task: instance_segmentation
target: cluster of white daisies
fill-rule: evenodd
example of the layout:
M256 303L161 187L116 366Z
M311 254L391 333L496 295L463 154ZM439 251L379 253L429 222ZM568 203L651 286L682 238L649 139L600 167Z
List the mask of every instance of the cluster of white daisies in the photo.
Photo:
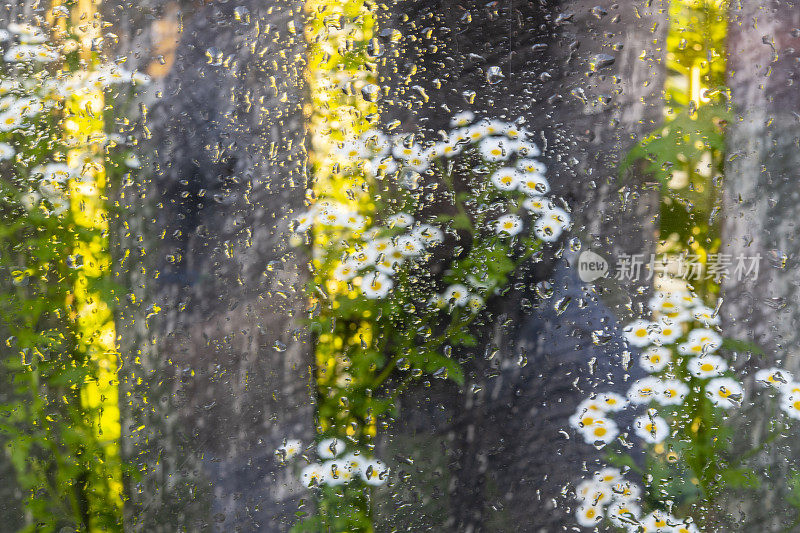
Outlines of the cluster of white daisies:
M591 479L583 480L576 488L576 498L580 501L575 513L579 525L586 527L597 527L606 519L615 527L634 533L640 533L699 533L699 529L691 522L679 519L664 511L657 510L643 516L640 505L642 491L638 485L624 478L620 470L613 468L605 468L594 473Z
M375 226L365 231L366 219L342 205L331 201L323 201L313 206L296 218L296 231L305 231L314 223L336 227L345 227L361 233L352 250L345 252L332 274L333 279L340 282L348 282L359 287L364 296L370 299L379 299L387 297L394 286L393 276L407 261L420 260L428 249L444 241L444 232L431 224L415 223L413 216L406 213L398 213L389 217L386 226ZM394 228L401 228L403 232L392 237L378 237Z
M505 193L518 192L521 206L534 216L533 232L541 241L555 241L571 223L569 213L545 195L551 190L545 174L545 166L534 157L540 156L540 150L530 139L530 133L513 124L492 120L483 120L473 124L475 117L471 112L462 112L452 118L453 129L444 141L425 147L415 144L412 135L399 135L391 138L374 129L351 141L343 142L336 155L343 166L352 167L381 179L404 172L423 173L436 171L436 162L452 158L467 150L476 150L483 162L492 165L493 170L489 180L495 189ZM356 284L368 299L386 298L394 286L393 276L404 262L424 257L426 249L442 242L445 238L442 229L429 224L415 223L413 216L402 212L391 215L383 226L369 226L369 219L335 201L322 200L295 217L295 232L305 232L313 225L351 230L358 238L352 250L345 253L332 275L335 280ZM477 310L484 303L478 293L484 288L477 280L471 289L463 284L454 284L432 299L432 305L443 307L448 304ZM517 213L507 213L492 221L490 226L501 237L510 237L518 234L524 229L525 219ZM393 228L403 228L402 234L385 237ZM445 165L437 165L443 171Z
M49 111L64 103L66 98L77 95L85 98L86 104L95 115L102 116L104 105L102 99L93 98L91 93L119 83L146 83L150 80L144 74L128 72L115 64L105 64L96 70L75 72L42 70L35 67L63 59L63 53L78 45L75 41L68 40L56 47L49 44L47 35L35 26L12 23L5 29L0 29L0 41L6 50L3 56L8 70L0 79L0 134L7 142L0 142L0 161L8 161L18 156L20 136L37 136L36 126L46 118ZM28 210L41 209L56 216L65 212L69 205L65 184L71 179L80 179L85 169L83 162L78 166L70 166L62 162L52 162L34 166L29 173L36 186L23 194L20 202ZM92 139L93 142L116 143L123 142L120 136L108 135L101 139ZM79 128L75 122L68 118L62 122L67 132ZM131 168L139 165L132 156L125 161Z
M358 139L345 142L337 152L339 158L347 164L356 166L381 179L406 169L421 174L435 167L435 162L453 158L470 149L476 149L482 160L496 167L489 178L491 183L498 191L507 192L519 191L526 196L521 205L537 219L532 228L538 238L547 242L555 241L571 223L570 215L551 199L545 196L551 189L545 176L546 166L535 158L542 154L537 145L530 141L531 133L511 123L487 119L475 122L475 114L466 110L451 118L452 129L444 140L425 147L415 143L413 135L397 135L391 138L378 131L368 131ZM509 213L501 216L491 224L499 235L511 236L519 234L524 228L524 218L514 213Z
M703 387L707 398L717 407L727 409L741 405L744 389L741 383L730 376L727 362L714 352L722 345L722 337L711 328L718 325L719 317L714 310L706 306L695 296L687 292L677 291L671 293L661 292L651 299L649 306L656 320L637 320L622 329L629 344L643 350L638 364L647 372L659 374L639 379L632 384L625 397L614 393L606 392L582 402L569 422L580 432L588 443L601 446L610 442L619 434L619 429L609 415L630 405L643 406L655 404L659 406L680 406L691 391L685 380L676 377L677 369L684 369L695 381L692 386ZM642 416L637 417L633 424L633 432L646 442L652 444L662 442L670 433L669 423L658 414L658 410L651 408Z
M755 380L757 384L771 388L778 392L780 396L779 406L788 416L794 419L800 420L800 382L796 381L790 372L777 368L761 369L755 373Z
M376 486L385 484L388 478L390 469L381 461L373 458L366 458L359 452L346 453L346 446L341 440L334 438L329 438L321 441L316 447L318 456L324 461L311 463L303 468L300 473L300 482L307 487L319 487L323 485L336 486L345 484L361 478L368 485ZM275 452L284 463L296 457L304 451L303 443L296 439L285 439L282 445Z

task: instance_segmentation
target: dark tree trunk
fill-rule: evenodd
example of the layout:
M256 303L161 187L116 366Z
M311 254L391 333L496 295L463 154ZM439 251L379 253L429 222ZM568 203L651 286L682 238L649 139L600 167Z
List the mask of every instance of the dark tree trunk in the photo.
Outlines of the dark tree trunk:
M662 2L640 2L623 8L613 2L405 2L397 2L393 16L382 24L403 34L397 59L386 61L384 83L396 91L386 113L388 121L399 117L405 131L425 131L432 139L434 131L446 128L450 111L485 110L484 116L512 121L522 116L530 130L543 133L537 142L547 146L543 157L554 192L568 201L576 221L572 235L607 257L612 267L619 252L652 254L659 205L657 191L634 174L619 182L617 164L629 148L660 122L666 18ZM577 254L566 250L562 257L522 272L513 291L489 303L489 317L483 327L483 343L468 366L466 386L438 382L401 397L399 416L383 445L398 458L414 457L408 481L397 488L395 500L383 503L384 529L429 527L451 531L553 531L574 525L566 488L590 471L600 455L569 430L568 418L589 392L627 388L617 318L640 314L648 280L625 285L610 281L583 286L570 264ZM555 293L547 300L536 294L535 283L550 279ZM488 67L499 66L505 76L499 83L487 83ZM420 84L431 98L426 104L412 86ZM594 332L602 331L607 340L592 341ZM464 101L472 90L476 93L474 105ZM554 307L569 298L566 310ZM562 256L553 246L545 254Z
M800 333L797 301L800 296L800 251L797 240L797 221L800 217L800 190L797 183L797 173L800 166L800 95L797 66L800 59L800 2L741 0L732 3L728 37L729 59L729 82L735 114L730 127L728 141L729 150L725 171L723 246L721 252L737 257L762 257L757 277L746 275L742 281L733 276L723 283L723 330L726 337L756 343L766 354L762 357L752 357L747 349L737 353L737 365L748 372L778 364L798 376L800 372ZM742 531L781 531L795 520L797 513L786 501L791 462L800 450L794 442L773 447L749 461L747 467L766 474L770 481L754 493L750 491L731 504L732 519ZM754 397L751 389L748 402L737 423L747 442L739 444L741 448L749 447L764 439L780 415L764 416L775 411L774 403L763 395Z
M151 89L145 116L135 130L142 151L153 153L145 168L119 189L119 200L124 209L117 223L119 276L132 291L117 320L122 347L122 392L124 457L136 467L127 482L126 522L131 531L286 531L294 521L302 491L292 471L280 465L274 453L284 437L312 440L314 428L310 382L311 350L301 324L306 303L300 290L307 275L305 260L286 244L289 217L304 204L306 177L302 101L305 46L301 30L303 1L258 2L254 0L234 3L144 4L137 2L108 6L106 18L120 27L120 53L129 56L131 65L162 75Z

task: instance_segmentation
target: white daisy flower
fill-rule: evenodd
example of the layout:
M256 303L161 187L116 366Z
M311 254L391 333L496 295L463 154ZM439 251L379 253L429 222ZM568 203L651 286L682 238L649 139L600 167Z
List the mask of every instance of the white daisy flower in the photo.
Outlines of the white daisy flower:
M467 141L475 143L479 141L488 135L485 125L477 124L467 127L463 133Z
M390 470L381 460L372 459L363 462L360 474L365 482L370 485L376 486L385 484L388 478Z
M339 486L347 483L352 480L354 476L352 472L348 469L343 461L338 459L334 459L323 464L325 475L325 483L331 486Z
M301 441L297 439L284 439L282 445L276 450L276 454L277 454L285 461L293 458L299 454L302 450L303 445Z
M356 213L349 212L347 213L343 213L341 220L342 225L353 230L358 231L362 230L366 225L366 218Z
M577 411L588 411L593 412L599 415L604 413L609 410L605 402L604 403L599 396L594 398L587 398L583 400L578 404Z
M530 132L513 124L508 124L503 132L503 133L508 139L515 140L519 140L524 139L530 136Z
M693 523L684 521L673 526L672 533L701 533L697 526Z
M597 395L595 399L603 408L606 412L615 412L623 410L627 406L628 402L624 397L619 394L611 392L605 392Z
M626 529L638 526L641 513L641 508L637 505L629 501L619 501L611 504L606 511L610 522L615 526L619 528Z
M680 304L686 309L696 307L703 305L701 299L697 296L686 291L680 291L672 294L670 297Z
M516 162L516 167L520 172L538 174L543 176L546 172L546 166L542 163L535 159L521 159Z
M780 404L780 408L791 418L800 420L800 394L789 394L782 397Z
M342 454L345 450L345 446L344 442L336 438L328 438L323 440L318 444L317 449L319 457L325 459L332 459Z
M549 183L543 175L534 173L520 173L518 180L518 189L525 194L533 196L542 196L550 191Z
M612 419L602 418L597 420L590 426L584 426L580 431L587 443L597 446L607 444L614 440L619 433L618 427Z
M405 228L410 226L415 221L412 215L402 212L392 215L387 219L387 223L389 227L394 227Z
M16 103L18 99L14 96L4 96L0 101L0 113L8 110L14 108Z
M581 431L588 427L594 426L597 421L601 421L605 419L605 412L594 411L583 409L578 409L574 414L570 416L569 421L570 425L577 430Z
M294 218L295 227L293 231L300 232L304 232L310 228L313 223L314 217L314 213L311 211L306 211L308 212L301 213Z
M508 141L502 138L488 137L479 142L479 152L484 161L493 162L505 161L510 157L511 153L506 145Z
M51 212L52 215L59 216L65 213L70 207L70 202L67 196L63 195L59 195L57 196L49 197L47 200L49 201L53 208Z
M563 231L563 227L558 223L552 220L543 217L536 221L533 228L537 238L544 242L555 242L559 238Z
M62 163L49 163L44 165L40 165L34 168L32 172L34 176L40 176L41 181L50 181L60 183L64 183L78 174L79 170Z
M522 231L523 225L522 219L518 216L513 214L509 214L499 217L494 224L496 233L503 235L512 236L519 234Z
M781 389L782 394L787 395L796 395L800 396L800 382L795 382L793 381L782 386Z
M396 161L390 157L381 158L376 156L371 162L370 167L370 171L377 176L386 176L395 173L398 167Z
M10 79L2 79L0 82L0 96L5 96L12 92L16 91L20 89L20 85L18 81Z
M700 329L694 329L689 332L688 339L690 342L702 344L706 350L716 350L722 345L722 339L720 335L712 330L702 328Z
M682 323L673 320L665 317L661 317L656 321L656 325L652 332L652 341L658 345L668 345L673 343L683 335Z
M681 405L689 393L689 387L680 380L672 379L662 381L660 390L655 399L660 405Z
M552 208L552 202L548 199L544 197L539 197L536 196L525 199L521 205L530 212L540 214Z
M768 368L757 371L755 375L755 381L761 385L776 387L774 388L782 389L793 382L793 376L787 371L777 368Z
M629 389L627 393L627 398L631 403L636 405L647 404L655 400L661 395L662 389L662 382L658 378L652 377L645 377L634 382Z
M576 497L582 501L594 505L605 505L612 502L613 496L609 483L601 482L596 479L582 481L576 488Z
M382 155L388 153L391 148L391 142L387 135L380 131L372 129L374 130L368 130L361 134L360 139L366 149L374 153Z
M386 254L381 254L378 258L375 263L375 268L380 272L389 276L391 276L395 274L402 263L402 258L401 260L397 260Z
M498 120L492 119L486 119L481 121L481 125L485 127L486 135L504 135L508 128L508 124L504 122Z
M423 242L418 238L412 235L404 235L397 238L396 245L396 249L406 257L412 257L421 254L424 250Z
M677 315L684 317L678 321L683 321L688 319L689 315L686 304L682 300L680 295L665 293L658 293L649 300L648 305L653 312L675 320Z
M734 379L726 377L721 377L710 380L705 389L706 395L712 402L716 406L726 409L740 406L743 399L744 390L742 385Z
M515 141L514 148L520 156L527 158L531 158L540 156L541 152L537 145L531 142L527 142L522 140Z
M346 212L337 205L322 205L317 211L316 219L321 224L329 226L337 226L341 225L342 219Z
M581 526L591 528L597 527L603 521L603 507L599 505L593 505L586 503L579 506L576 510L576 521Z
M35 61L44 63L48 63L56 60L60 57L57 52L44 45L28 44L22 44L11 46L4 55L5 62L22 62Z
M442 230L432 225L423 223L415 227L412 232L412 235L419 239L427 246L433 246L442 243L444 240L444 234Z
M551 206L541 212L542 219L554 222L562 229L567 229L571 222L571 217L565 210L555 206Z
M419 151L406 159L405 158L404 164L406 167L411 169L419 173L422 173L429 168L430 164L430 154L425 151Z
M655 444L663 441L669 435L669 426L666 420L659 416L655 415L655 410L650 409L647 415L636 418L633 425L635 433L647 443Z
M368 246L365 246L348 254L346 262L350 264L357 269L363 269L374 265L375 261L377 258L375 251Z
M640 357L639 363L642 368L648 372L659 372L665 368L671 361L671 351L666 348L658 346L648 346L643 352Z
M13 147L9 144L4 142L0 142L0 161L10 160L16 153Z
M678 523L678 520L667 513L657 510L644 517L641 524L643 530L648 533L673 533L673 526Z
M46 109L43 101L35 97L30 97L17 100L14 104L13 109L20 113L24 117L31 117L41 113Z
M379 272L375 272L365 275L361 283L361 289L364 295L369 299L381 299L386 297L393 287L393 281L386 274Z
M335 268L332 274L333 279L341 282L345 282L350 280L354 278L358 272L358 268L350 262L346 261Z
M705 306L700 306L692 309L692 317L707 327L718 325L722 318L715 312L715 310Z
M643 347L651 344L651 332L655 327L654 323L646 320L638 319L623 328L623 333L628 343L633 346L639 347Z
M615 482L611 484L611 489L615 500L619 502L633 502L638 500L641 496L641 488L636 484L630 481L622 479L622 480Z
M452 142L448 141L435 144L430 151L430 155L431 159L438 157L442 157L451 158L461 153L462 149L462 145L456 142Z
M405 144L402 140L396 139L394 144L392 148L392 154L395 158L405 160L420 154L421 150L417 146L412 144L410 145Z
M679 352L683 355L697 355L713 353L722 343L721 337L717 334L710 330L700 329L696 329L689 332L687 342L678 345Z
M622 480L622 474L619 469L611 467L605 467L599 471L595 472L592 478L610 489L611 485Z
M510 191L516 189L519 182L519 174L515 169L506 167L496 170L491 177L492 184L498 189L502 191Z
M320 486L326 482L325 468L320 464L313 463L307 466L302 469L300 476L301 483L306 487L311 487Z
M354 476L358 476L362 474L363 469L365 461L363 457L359 454L353 453L349 453L341 458L342 467L346 469Z
M23 124L23 117L21 113L14 109L2 113L0 113L0 131L7 132L20 128Z
M448 303L459 307L467 304L470 294L467 287L462 284L452 284L444 291L443 296L444 300Z
M725 360L716 355L704 355L706 356L695 357L689 360L687 364L687 370L694 376L701 379L717 377L727 370L728 366Z
M362 141L358 140L351 140L343 143L341 147L336 151L336 155L351 162L360 160L372 155Z
M367 243L365 249L367 250L376 257L382 254L386 254L390 252L394 247L390 239L386 238L377 238Z
M474 121L475 117L474 113L470 111L463 111L458 113L457 113L451 117L450 124L451 127L464 127L469 125Z

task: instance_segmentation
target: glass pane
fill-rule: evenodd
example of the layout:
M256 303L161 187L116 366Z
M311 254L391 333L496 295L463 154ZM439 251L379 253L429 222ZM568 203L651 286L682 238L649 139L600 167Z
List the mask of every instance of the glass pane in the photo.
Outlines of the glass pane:
M800 55L800 10L793 0L470 1L364 0L170 1L17 1L0 9L0 339L4 339L0 375L0 506L4 531L290 531L294 532L487 531L796 531L800 526L797 426L800 415L797 243L800 94L795 86Z

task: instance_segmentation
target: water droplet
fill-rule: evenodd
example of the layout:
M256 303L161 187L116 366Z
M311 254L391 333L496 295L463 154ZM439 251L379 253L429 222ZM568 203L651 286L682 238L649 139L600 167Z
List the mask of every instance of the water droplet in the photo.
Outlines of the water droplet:
M234 14L235 20L243 24L250 24L250 12L248 8L243 6L239 6L234 9Z
M488 83L493 84L499 83L505 77L500 67L496 66L492 66L487 69L486 75L486 79Z
M221 65L223 56L222 52L218 48L212 47L206 50L207 63L211 65L216 66Z
M373 84L368 84L361 88L362 95L365 100L371 102L377 102L381 95L381 90L377 85Z

